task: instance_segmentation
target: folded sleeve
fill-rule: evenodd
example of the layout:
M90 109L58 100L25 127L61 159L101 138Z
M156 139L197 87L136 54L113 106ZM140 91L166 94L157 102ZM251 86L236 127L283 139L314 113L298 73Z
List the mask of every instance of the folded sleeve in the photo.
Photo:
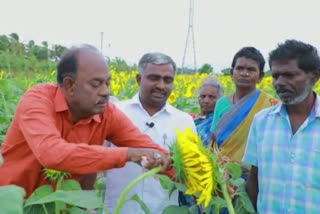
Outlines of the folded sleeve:
M56 125L54 103L50 99L43 96L32 94L29 93L22 98L17 110L19 113L19 127L31 150L36 158L43 167L79 174L86 174L101 171L112 168L124 166L127 156L127 148L107 148L95 145L88 145L85 143L78 143L68 142L62 138L61 134Z

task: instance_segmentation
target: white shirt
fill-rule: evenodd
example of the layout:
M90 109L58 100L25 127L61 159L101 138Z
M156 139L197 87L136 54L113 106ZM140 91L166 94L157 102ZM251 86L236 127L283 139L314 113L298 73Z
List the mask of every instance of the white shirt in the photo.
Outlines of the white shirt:
M117 107L124 112L133 123L139 128L141 132L150 136L154 142L163 147L169 150L169 145L176 139L175 128L178 128L179 131L182 131L189 126L196 134L196 128L192 118L190 115L175 108L168 103L158 112L152 116L151 116L145 111L140 102L138 93L132 99L116 103ZM165 207L172 205L178 205L178 192L173 193L169 200L168 191L163 189L159 181L154 177L149 177L140 182L131 190L127 196L127 200L136 194L144 201L152 214L161 214ZM128 162L123 168L108 170L106 173L106 188L105 205L110 213L113 213L117 202L124 189L130 182L143 173L143 168L136 164ZM120 213L123 214L144 214L139 205L134 201L127 201L124 205Z

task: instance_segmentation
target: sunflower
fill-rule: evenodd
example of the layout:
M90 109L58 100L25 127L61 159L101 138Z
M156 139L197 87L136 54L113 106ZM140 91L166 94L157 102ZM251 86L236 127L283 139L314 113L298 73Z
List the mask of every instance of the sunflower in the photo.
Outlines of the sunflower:
M172 104L176 101L177 97L177 94L174 92L172 92L169 97L168 100L169 103Z
M46 168L43 169L45 177L52 182L55 182L60 178L64 179L62 178L69 177L70 175L70 173L60 171Z
M177 138L175 143L171 146L171 152L176 175L177 179L186 185L187 189L185 193L191 195L200 195L197 201L197 205L203 203L205 208L207 207L212 197L213 192L216 188L215 175L216 166L217 168L215 157L211 155L209 150L203 147L200 139L197 135L192 132L190 128L188 128L181 132L176 129L176 134Z

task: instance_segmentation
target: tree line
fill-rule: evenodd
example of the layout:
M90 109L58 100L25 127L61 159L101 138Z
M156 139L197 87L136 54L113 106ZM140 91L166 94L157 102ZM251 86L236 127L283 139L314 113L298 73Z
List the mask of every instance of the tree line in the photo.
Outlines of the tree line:
M0 35L0 71L2 70L6 72L22 72L26 73L49 72L56 69L56 65L59 60L63 54L68 48L64 46L58 44L54 44L49 47L48 41L43 41L40 45L36 44L34 40L31 40L26 43L21 42L18 33L12 33L8 35ZM128 71L137 70L137 64L130 65L124 60L119 57L114 58L116 59L109 59L109 64L114 70L119 71ZM183 68L177 67L177 73L192 74L196 72L203 73L213 73L213 67L209 64L203 64L200 68L196 70L189 68Z
M9 72L33 72L50 71L56 68L56 62L60 59L62 55L67 48L64 46L56 44L52 45L50 49L47 41L41 42L41 45L37 45L34 40L30 40L29 42L25 43L21 42L18 33L12 33L9 35L0 35L0 69Z

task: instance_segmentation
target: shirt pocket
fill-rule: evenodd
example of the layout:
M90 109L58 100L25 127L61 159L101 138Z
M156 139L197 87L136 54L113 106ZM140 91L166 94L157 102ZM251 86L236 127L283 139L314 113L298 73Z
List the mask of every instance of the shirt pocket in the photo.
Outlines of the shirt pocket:
M299 158L299 167L296 173L298 173L300 178L305 186L306 186L306 188L316 189L320 192L320 145L318 146L314 146L300 153Z

